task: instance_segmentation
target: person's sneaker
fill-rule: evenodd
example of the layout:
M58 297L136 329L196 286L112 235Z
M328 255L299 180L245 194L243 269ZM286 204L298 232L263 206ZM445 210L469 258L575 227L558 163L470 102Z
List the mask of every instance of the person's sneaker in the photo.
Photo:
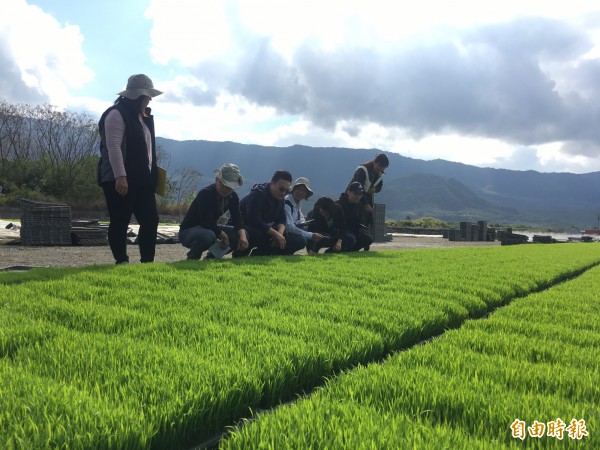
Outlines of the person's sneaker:
M250 254L251 257L260 256L265 256L270 255L270 251L269 253L264 247L262 248L257 247L253 249L252 250Z
M204 260L215 259L215 257L209 250L204 258L203 258Z

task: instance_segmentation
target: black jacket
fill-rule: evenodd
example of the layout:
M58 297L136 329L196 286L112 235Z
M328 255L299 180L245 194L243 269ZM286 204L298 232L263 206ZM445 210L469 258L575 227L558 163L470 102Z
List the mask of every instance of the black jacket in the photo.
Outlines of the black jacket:
M372 161L370 162L361 164L356 170L351 181L352 182L356 181L360 183L363 187L367 191L365 184L367 180L367 174L368 174L369 183L367 184L372 185L383 176L377 174L374 170L374 166ZM368 204L373 206L374 202L374 194L368 194L366 191L361 200L362 204ZM383 184L383 178L375 187L375 194L381 191ZM366 175L365 172L360 166L366 167L367 171Z
M329 221L316 209L313 209L312 214L313 223L309 225L308 230L314 232L325 234L331 237L335 241L342 238L346 232L346 226L344 212L341 205L334 202L334 212Z
M218 236L220 232L217 221L226 211L230 211L230 221L233 225L236 231L244 227L240 213L239 198L235 191L227 198L219 197L216 187L214 183L199 191L189 208L180 226L180 231L198 225L204 228L212 230Z
M363 217L364 205L359 202L355 204L349 202L346 193L342 193L336 203L340 205L343 211L346 225L346 231L351 233L356 234L362 229L367 229L364 226L364 221Z
M151 169L149 169L148 152L144 132L139 119L139 112L134 109L132 103L121 99L118 103L110 107L103 113L99 122L99 128L101 141L100 145L101 157L98 167L98 183L113 182L115 178L108 156L104 121L108 113L114 109L118 110L125 122L125 133L121 149L128 183L140 185L156 185L156 177L157 169L154 122L149 107L146 111L148 117L142 118L150 131L152 139L152 147L151 151L152 159Z

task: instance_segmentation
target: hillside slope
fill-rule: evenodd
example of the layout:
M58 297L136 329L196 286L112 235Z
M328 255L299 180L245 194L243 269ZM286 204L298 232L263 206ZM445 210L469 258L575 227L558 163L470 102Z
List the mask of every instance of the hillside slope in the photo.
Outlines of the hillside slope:
M483 168L441 160L424 161L388 152L390 165L385 176L384 189L376 200L387 204L387 218L431 216L454 220L481 220L554 226L567 226L590 227L595 225L600 202L597 197L600 192L600 172L582 174L538 172ZM243 194L255 183L268 181L276 169L288 169L294 177L303 176L309 177L315 192L315 199L322 195L338 197L349 181L357 165L374 157L381 150L373 149L322 148L295 145L284 148L241 144L232 142L180 141L157 138L158 145L171 156L171 168L189 167L199 170L204 174L201 185L212 183L212 170L225 162L233 162L239 165L247 183L239 193Z

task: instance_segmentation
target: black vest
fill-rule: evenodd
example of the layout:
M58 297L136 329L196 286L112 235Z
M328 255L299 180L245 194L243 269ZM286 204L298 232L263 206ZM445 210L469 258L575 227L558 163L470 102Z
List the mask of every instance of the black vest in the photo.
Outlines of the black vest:
M143 119L150 131L152 142L152 166L150 171L149 167L148 154L144 131L139 119L139 114L127 101L121 101L104 112L99 122L99 128L101 140L101 157L98 168L98 183L113 182L115 178L110 163L106 146L106 139L104 122L107 114L113 109L117 109L123 118L125 125L125 133L121 148L128 183L140 185L156 185L156 161L155 138L153 119L151 115ZM147 109L148 115L151 109Z

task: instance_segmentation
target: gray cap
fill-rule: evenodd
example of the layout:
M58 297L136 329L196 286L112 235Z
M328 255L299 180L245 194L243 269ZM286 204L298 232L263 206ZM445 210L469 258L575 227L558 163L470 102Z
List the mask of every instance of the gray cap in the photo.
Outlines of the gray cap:
M294 183L291 188L291 191L293 191L295 187L301 185L305 186L308 192L307 193L306 199L311 198L309 197L313 195L313 191L310 188L310 183L308 178L302 177L298 177Z
M223 185L233 189L237 189L243 185L243 178L241 177L239 167L234 164L230 163L226 163L219 169L215 169L214 172L215 177L219 179Z
M118 95L133 100L135 100L141 96L155 97L164 93L154 88L152 80L147 76L143 74L137 74L129 77L126 89L118 93Z

